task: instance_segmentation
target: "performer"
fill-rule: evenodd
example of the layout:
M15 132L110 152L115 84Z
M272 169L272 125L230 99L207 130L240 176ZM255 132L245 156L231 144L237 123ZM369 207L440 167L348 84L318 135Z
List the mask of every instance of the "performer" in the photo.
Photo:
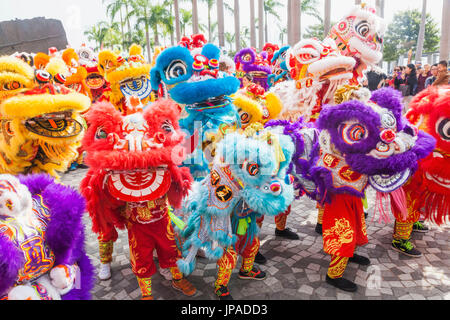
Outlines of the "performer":
M371 100L365 103L356 100L348 101L336 106L328 106L322 110L317 124L321 132L319 137L321 154L318 166L311 169L311 173L320 192L321 198L325 200L323 216L323 239L324 251L332 257L326 278L327 283L346 291L357 291L357 285L351 281L343 278L343 274L349 261L365 265L369 264L370 260L354 253L356 247L368 243L362 200L366 188L369 184L380 193L390 193L397 202L393 204L401 207L401 187L409 178L419 159L424 158L433 148L433 139L423 131L417 132L401 115L402 107L400 93L391 88L384 88L373 92ZM403 148L394 148L401 144Z
M1 172L14 174L47 172L56 178L60 177L56 171L64 172L72 161L78 157L77 149L80 145L84 130L81 113L87 110L91 104L89 98L64 86L66 73L68 69L63 60L59 58L51 58L43 70L39 69L34 69L18 58L5 56L0 58L0 78L3 84L0 88L0 109L2 132L0 136L0 164Z
M169 205L179 209L183 197L187 194L193 180L188 169L178 167L184 159L184 150L180 145L184 137L178 126L180 111L177 105L169 100L161 100L146 107L145 112L137 105L133 113L130 105L127 109L127 115L122 114L109 103L101 102L93 106L87 115L89 126L83 144L87 152L86 162L90 165L88 173L81 183L81 191L87 200L87 208L93 223L93 231L100 234L99 240L114 241L117 236L111 227L119 229L127 228L128 233L131 266L142 292L142 299L153 299L151 279L156 270L153 260L153 250L157 251L160 268L170 268L173 278L171 286L189 296L194 295L197 290L182 274L176 265L179 254L174 237L174 233L169 214ZM111 253L111 246L100 247L104 254L103 259Z
M94 287L93 267L85 251L85 239L82 219L86 201L76 191L68 187L55 183L49 175L43 174L34 174L17 178L8 174L1 174L0 179L0 246L0 300L91 300L90 290Z
M201 248L205 248L205 256L209 259L217 262L219 268L214 290L220 299L232 299L228 289L231 274L236 264L238 255L242 256L243 261L239 274L239 278L261 280L265 278L265 273L253 264L259 248L258 229L255 220L262 215L274 216L285 210L293 200L293 187L286 170L292 156L293 146L289 139L283 136L279 138L269 131L263 131L252 125L242 133L238 132L229 133L219 142L210 175L200 182L195 183L183 207L184 213L189 216L186 227L180 232L185 239L183 247L184 260L178 260L178 265L183 273L188 274L194 270L196 253Z
M430 87L416 95L411 102L409 111L406 115L407 119L419 129L429 133L436 141L436 147L430 155L419 162L419 167L417 171L404 187L406 198L407 214L402 214L401 210L394 210L395 220L392 247L397 251L411 257L421 257L421 253L411 241L411 232L425 232L429 229L419 220L421 216L426 220L441 225L447 223L450 215L450 202L449 181L450 149L448 125L450 117L449 109L450 103L450 86Z

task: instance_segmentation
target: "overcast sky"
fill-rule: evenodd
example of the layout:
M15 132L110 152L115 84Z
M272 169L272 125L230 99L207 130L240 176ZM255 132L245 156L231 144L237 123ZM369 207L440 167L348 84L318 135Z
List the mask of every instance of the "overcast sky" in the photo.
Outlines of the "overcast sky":
M58 19L62 21L66 31L69 44L74 47L78 47L84 42L89 43L82 32L100 20L107 20L105 6L101 0L76 0L72 1L64 0L0 0L0 21L19 19L27 19L40 16ZM388 24L397 12L408 9L422 9L422 0L385 0L385 18ZM331 20L336 21L345 14L354 3L354 0L332 0ZM283 22L278 22L269 16L269 25L276 26L269 29L269 40L273 42L279 42L279 28L275 25L285 23L286 19L286 10L282 7L279 12ZM427 12L431 14L440 26L442 18L442 0L428 0ZM249 0L240 0L241 14L241 25L245 26L249 26ZM199 0L200 22L207 24L207 14L206 6ZM302 15L302 33L307 26L317 23L317 19ZM226 31L230 32L234 32L234 27L233 18L230 13L226 13ZM323 15L323 0L318 0L318 10ZM185 1L180 1L182 7L186 8L190 8L190 3ZM365 0L369 4L375 5L375 0ZM216 19L216 11L214 7L213 18ZM224 0L232 5L234 1ZM287 3L287 0L279 0L279 2Z

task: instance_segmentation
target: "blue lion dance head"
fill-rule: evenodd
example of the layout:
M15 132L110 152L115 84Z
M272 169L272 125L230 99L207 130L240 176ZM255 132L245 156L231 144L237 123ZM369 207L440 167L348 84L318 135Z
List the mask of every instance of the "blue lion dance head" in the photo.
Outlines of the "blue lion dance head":
M184 164L189 167L193 176L198 180L203 178L209 173L208 166L212 159L209 146L212 142L213 136L217 134L223 134L230 129L234 130L240 127L240 121L238 112L229 96L233 94L239 89L240 83L238 79L219 70L219 60L221 53L221 49L212 44L206 44L201 49L200 53L196 54L185 47L179 46L166 49L157 57L155 66L151 71L151 81L152 89L160 91L160 87L164 87L171 99L184 106L187 116L181 119L179 123L181 128L187 131L191 137L193 148L192 154L186 160Z

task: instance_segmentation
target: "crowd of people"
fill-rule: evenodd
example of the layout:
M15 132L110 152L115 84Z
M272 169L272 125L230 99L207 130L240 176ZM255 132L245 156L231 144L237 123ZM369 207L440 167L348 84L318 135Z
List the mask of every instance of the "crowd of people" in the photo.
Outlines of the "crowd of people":
M404 101L409 102L411 98L430 86L440 86L450 84L450 76L448 63L445 59L432 65L427 63L422 66L421 62L407 64L406 66L394 66L392 73L388 76L382 72L370 71L367 74L367 78L364 84L371 92L382 87L390 87L400 91L405 98Z

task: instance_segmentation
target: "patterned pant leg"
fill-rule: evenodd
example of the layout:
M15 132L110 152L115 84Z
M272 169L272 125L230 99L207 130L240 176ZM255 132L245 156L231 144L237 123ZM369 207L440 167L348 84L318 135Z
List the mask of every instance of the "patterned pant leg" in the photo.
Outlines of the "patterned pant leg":
M334 279L342 277L347 265L349 258L347 257L341 257L333 255L331 255L331 261L328 269L327 274L330 278Z
M215 283L215 287L217 288L222 285L223 286L227 286L229 282L231 275L232 271L236 265L238 254L233 246L229 246L223 256L217 261L218 269L217 279Z
M170 271L172 275L173 280L179 280L183 278L183 274L181 272L178 267L172 267L171 266Z
M413 223L407 222L401 222L397 220L395 220L394 229L393 239L398 240L402 239L403 240L409 240L410 238L413 227Z
M318 214L317 223L319 224L323 224L323 219L324 207L319 205L318 203L316 206L316 207L318 210Z
M138 284L140 288L142 296L143 297L147 297L152 295L152 288L151 281L151 277L145 278L143 278L137 277Z
M291 206L289 206L286 211L282 213L275 216L275 220L276 228L281 231L286 229L286 225L287 217L290 213L291 211Z
M112 261L112 257L114 245L114 243L117 239L118 238L118 234L116 230L113 225L108 225L108 228L107 228L99 234L98 238L99 246L99 253L100 261L102 264L106 264L111 262Z
M248 244L242 253L242 262L241 271L248 272L252 270L253 268L255 257L259 249L260 245L260 241L258 237L254 237L252 243Z
M391 196L391 209L395 219L393 239L398 240L402 239L406 240L410 239L414 223L418 221L420 217L420 212L415 207L415 203L416 199L413 199L412 192L407 187L403 187L404 191L405 189L406 204L408 212L405 219L397 206L393 202Z

